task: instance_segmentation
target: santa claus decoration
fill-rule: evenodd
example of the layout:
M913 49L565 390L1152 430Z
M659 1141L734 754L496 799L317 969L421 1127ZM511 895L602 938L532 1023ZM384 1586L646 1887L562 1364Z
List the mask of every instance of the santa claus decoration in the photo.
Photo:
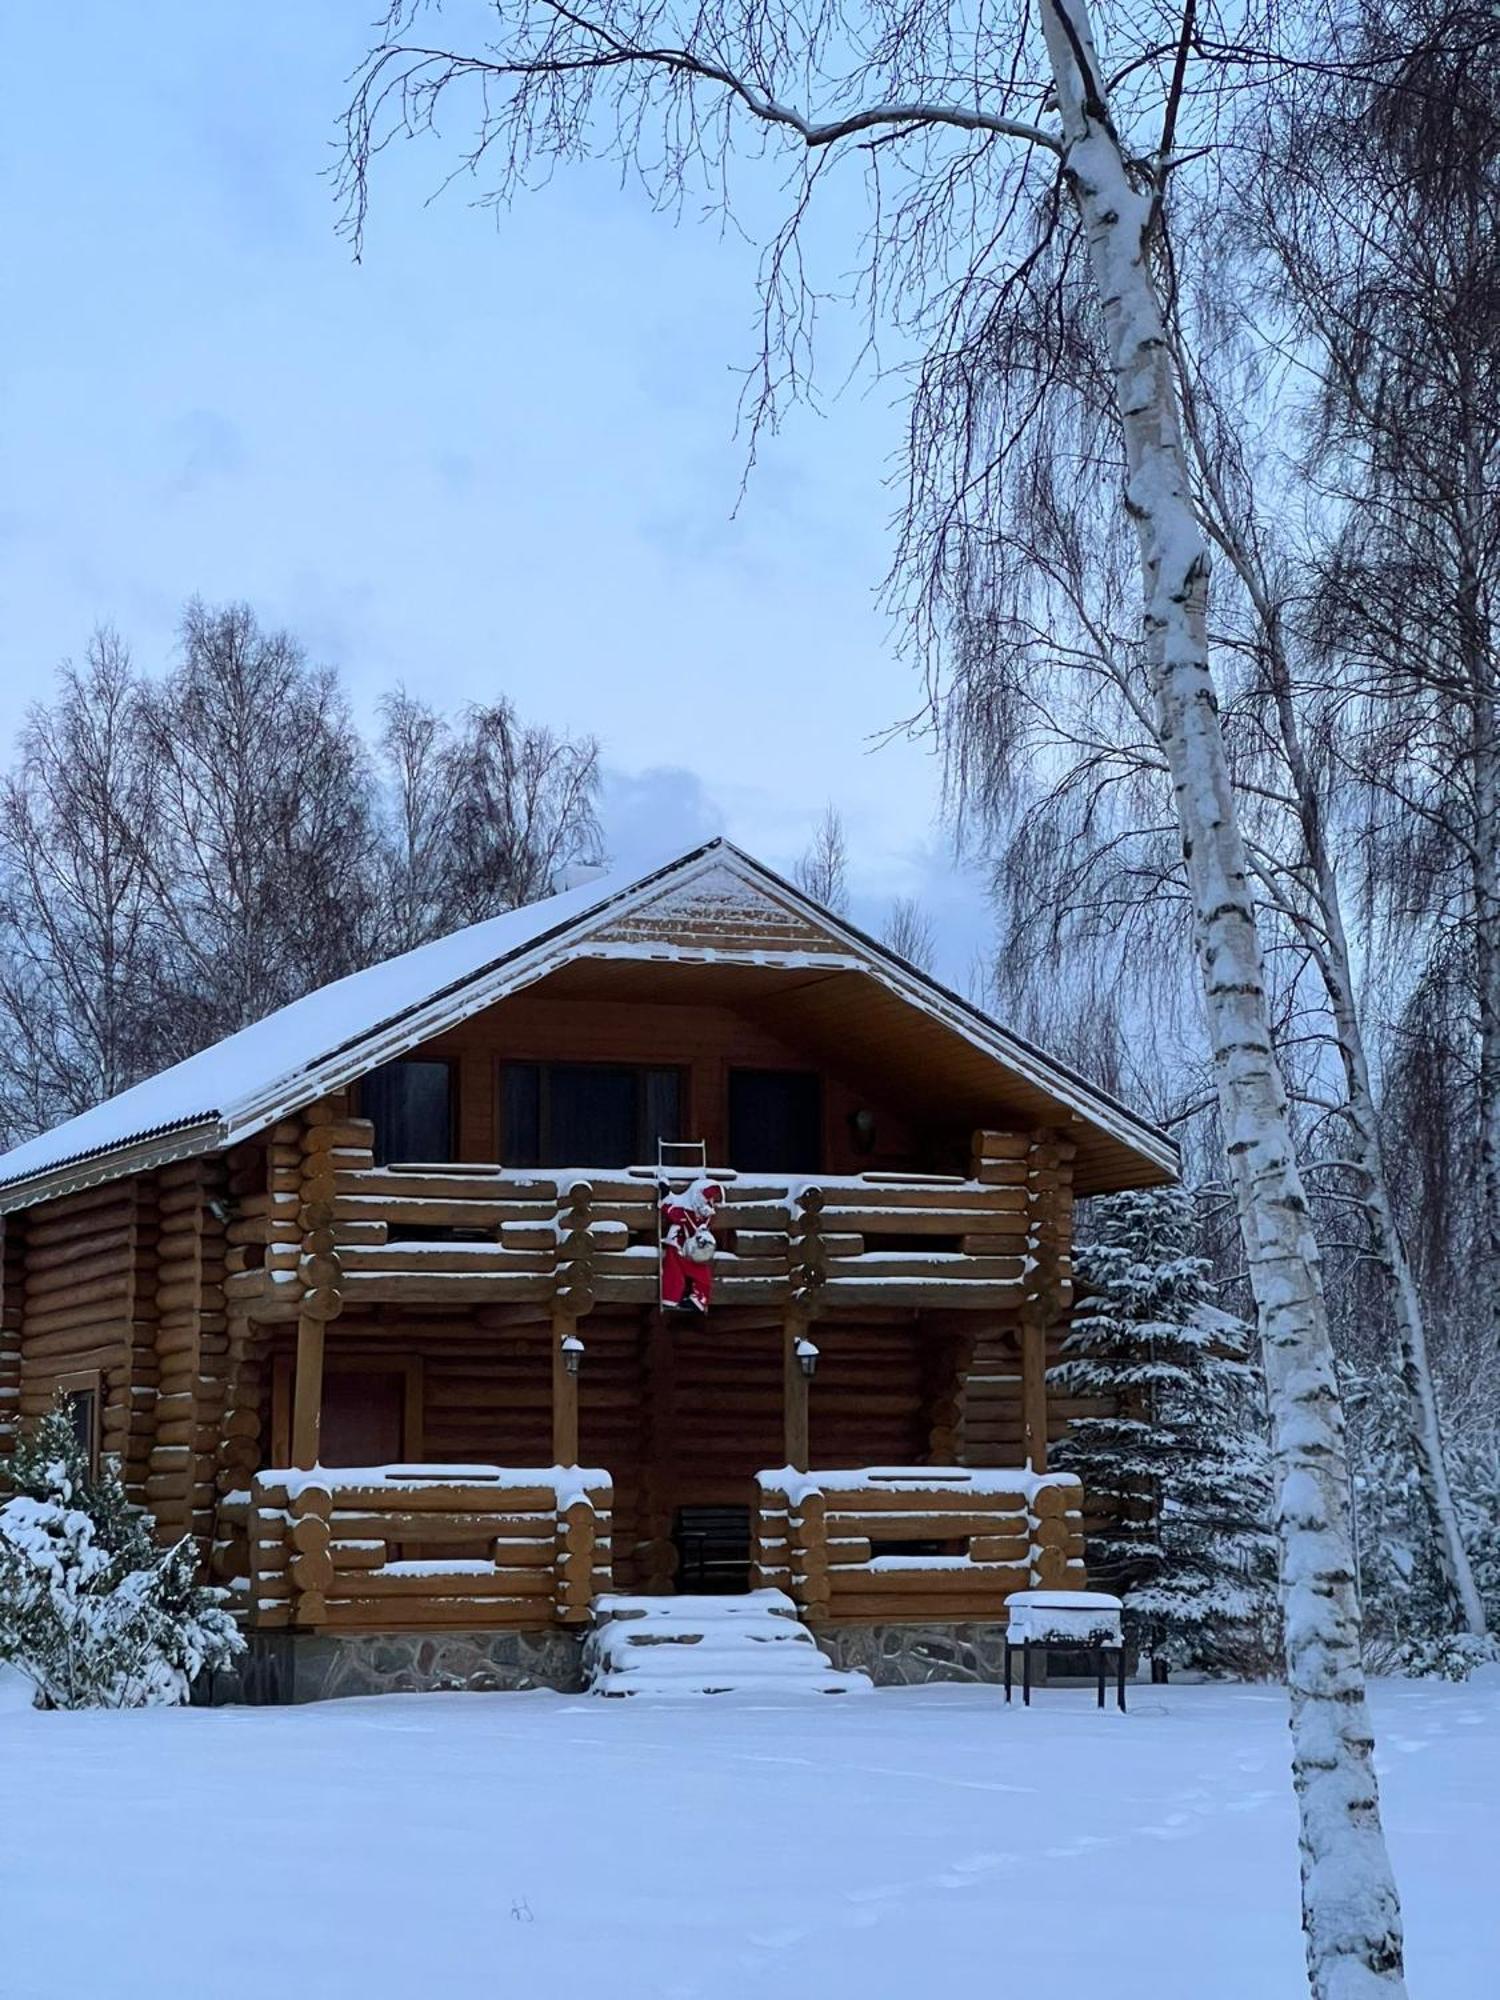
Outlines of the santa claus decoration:
M701 1174L682 1192L661 1183L660 1235L661 1245L661 1303L665 1309L706 1315L712 1293L713 1261L718 1246L712 1228L725 1194L721 1184Z

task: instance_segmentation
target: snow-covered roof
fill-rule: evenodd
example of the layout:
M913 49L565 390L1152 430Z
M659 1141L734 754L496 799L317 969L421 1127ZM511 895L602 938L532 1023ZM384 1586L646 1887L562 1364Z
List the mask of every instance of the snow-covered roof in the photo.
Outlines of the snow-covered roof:
M641 874L609 874L515 911L503 913L320 988L166 1070L0 1156L0 1210L167 1160L212 1151L258 1132L288 1112L428 1038L564 963L596 929L674 883L725 865L748 883L769 887L839 939L899 970L908 998L962 1012L985 1030L991 1054L1005 1061L1005 1049L1024 1056L1066 1100L1087 1099L1093 1116L1106 1109L1169 1171L1176 1154L1169 1140L1097 1090L1006 1032L875 942L826 912L729 842L716 838Z

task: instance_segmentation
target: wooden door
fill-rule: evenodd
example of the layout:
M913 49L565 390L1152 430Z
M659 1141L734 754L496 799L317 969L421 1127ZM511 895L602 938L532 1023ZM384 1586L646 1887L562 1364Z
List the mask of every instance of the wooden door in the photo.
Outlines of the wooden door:
M406 1377L400 1370L340 1370L335 1366L325 1374L319 1458L326 1466L374 1466L403 1462L406 1455L405 1423Z

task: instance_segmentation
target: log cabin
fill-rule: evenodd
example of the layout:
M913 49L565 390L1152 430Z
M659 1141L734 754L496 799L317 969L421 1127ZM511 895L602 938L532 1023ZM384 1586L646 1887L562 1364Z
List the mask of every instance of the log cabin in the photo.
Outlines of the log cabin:
M92 1449L119 1455L128 1489L170 1539L191 1533L245 1628L247 1654L215 1696L269 1702L393 1688L583 1686L590 1626L648 1600L761 1590L815 1635L824 1660L889 1681L994 1673L1011 1591L1081 1586L1085 1495L1046 1461L1071 1416L1046 1379L1068 1320L1073 1199L1173 1179L1177 1154L1163 1133L721 839L631 880L596 879L342 979L1 1157L0 1469L16 1429L64 1395ZM722 1192L708 1313L666 1312L658 1300L659 1147L701 1155Z

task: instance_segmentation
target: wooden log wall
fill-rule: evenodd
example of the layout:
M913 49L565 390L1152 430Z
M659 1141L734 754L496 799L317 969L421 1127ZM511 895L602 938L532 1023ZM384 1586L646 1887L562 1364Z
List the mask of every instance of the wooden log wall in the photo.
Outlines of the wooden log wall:
M25 1214L13 1214L0 1220L0 1495L7 1491L7 1465L20 1429L21 1380L22 1290L24 1279Z
M164 1541L192 1532L207 1549L213 1533L218 1448L229 1360L228 1320L225 1294L224 1189L226 1176L222 1160L190 1160L163 1168L155 1175L156 1247L154 1309L155 1405L144 1490Z
M50 1406L59 1386L70 1379L96 1382L100 1395L100 1448L126 1459L132 1416L131 1377L137 1243L137 1181L130 1179L62 1198L26 1212L20 1238L23 1248L16 1264L7 1269L11 1298L19 1302L20 1369L18 1410L23 1423L40 1417Z

